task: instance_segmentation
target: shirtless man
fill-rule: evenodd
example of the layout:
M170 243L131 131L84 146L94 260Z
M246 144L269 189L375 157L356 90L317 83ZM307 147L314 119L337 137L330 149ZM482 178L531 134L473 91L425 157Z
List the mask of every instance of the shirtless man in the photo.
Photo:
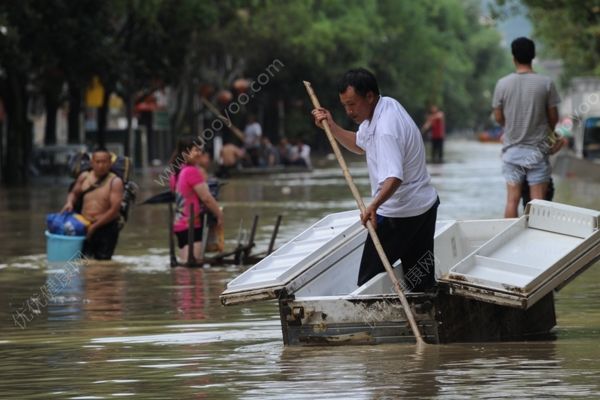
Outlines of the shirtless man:
M223 166L228 168L232 167L236 167L239 161L243 158L245 153L243 149L235 145L230 143L226 143L222 148L220 153L222 164Z
M221 149L220 154L220 166L217 175L220 178L228 178L230 175L230 170L237 168L238 164L246 155L245 150L231 143L225 143Z
M124 185L122 179L110 171L112 165L110 152L103 148L99 148L93 152L91 162L92 170L81 173L69 195L62 211L73 211L77 200L83 196L82 201L81 214L92 223L88 228L82 253L87 257L91 257L100 260L110 260L112 256L117 243L119 232L119 212L124 192Z

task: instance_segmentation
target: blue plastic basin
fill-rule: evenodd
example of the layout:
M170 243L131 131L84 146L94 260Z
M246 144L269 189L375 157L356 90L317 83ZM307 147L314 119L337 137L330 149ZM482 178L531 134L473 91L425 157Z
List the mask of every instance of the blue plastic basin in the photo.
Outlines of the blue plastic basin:
M79 259L81 256L81 251L85 240L85 236L69 236L52 234L45 230L45 234L47 239L47 259L49 262L62 261L67 261Z

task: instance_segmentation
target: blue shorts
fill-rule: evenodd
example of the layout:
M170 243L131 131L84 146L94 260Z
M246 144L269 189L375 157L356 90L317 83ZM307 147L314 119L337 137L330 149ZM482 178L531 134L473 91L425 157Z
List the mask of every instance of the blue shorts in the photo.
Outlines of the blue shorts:
M551 177L551 166L548 158L547 157L537 163L524 166L517 165L512 163L504 162L502 169L503 175L507 183L519 185L523 183L526 176L529 185L535 185L549 182Z

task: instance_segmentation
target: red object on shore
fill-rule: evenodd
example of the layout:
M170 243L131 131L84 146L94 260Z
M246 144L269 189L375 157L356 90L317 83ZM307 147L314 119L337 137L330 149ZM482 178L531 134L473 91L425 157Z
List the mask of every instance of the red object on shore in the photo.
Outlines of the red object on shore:
M228 90L222 90L218 93L217 97L217 101L221 104L223 105L228 103L232 101L233 99L233 94Z
M150 112L155 111L158 107L156 97L153 95L148 95L140 102L135 105L135 111L138 112Z
M201 97L208 98L213 95L215 91L215 87L213 85L206 83L204 83L200 85L199 89L199 93Z
M250 84L248 80L243 78L239 78L234 81L232 85L235 90L241 93L242 93L246 92L249 88Z

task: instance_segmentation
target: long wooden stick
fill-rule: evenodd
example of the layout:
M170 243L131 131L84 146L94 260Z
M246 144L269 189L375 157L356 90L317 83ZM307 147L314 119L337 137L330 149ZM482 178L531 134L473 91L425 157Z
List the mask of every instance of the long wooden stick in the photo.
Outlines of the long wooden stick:
M201 97L201 100L209 110L215 114L218 118L222 120L227 127L243 142L245 137L244 133L231 122L231 120L222 115L218 109L208 100L204 97Z
M417 342L418 345L426 344L421 335L410 306L390 263L381 244L375 229L370 220L368 220L366 226L381 260L392 282L400 300L404 311ZM358 190L354 182L336 141L327 122L325 119L322 123L332 148L342 170L347 183L354 197L361 212L364 214L366 208ZM321 108L319 101L311 86L310 82L303 81L309 96L315 108Z

